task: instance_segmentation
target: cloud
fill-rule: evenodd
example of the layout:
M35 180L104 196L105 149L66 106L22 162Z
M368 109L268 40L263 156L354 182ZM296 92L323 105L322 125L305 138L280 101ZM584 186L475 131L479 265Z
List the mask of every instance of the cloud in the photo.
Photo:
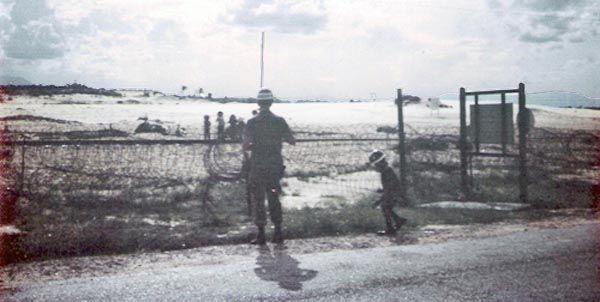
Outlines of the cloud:
M572 8L576 9L582 7L587 6L590 0L521 0L515 2L517 6L528 8L535 11L547 12L551 12L560 11Z
M511 28L513 28L519 36L519 40L523 42L535 44L546 44L570 42L573 43L583 43L588 37L593 37L594 25L598 25L595 20L597 15L600 10L600 6L594 1L590 0L487 0L487 4L496 14L500 18Z
M65 46L63 42L63 38L59 32L50 24L41 22L33 22L25 26L18 26L14 31L8 40L4 48L5 55L10 58L30 60L47 59L62 57L65 51Z
M83 18L79 22L78 26L74 30L81 34L90 34L88 35L96 34L100 31L107 32L132 33L134 30L133 26L124 20L123 17L116 13L105 10L93 10Z
M237 9L232 10L228 19L229 23L244 26L258 28L266 28L277 32L290 33L312 34L321 30L326 26L328 19L321 1L308 0L304 0L292 2L267 0L263 1L259 0L245 0L242 6Z
M188 38L187 34L181 30L180 26L175 21L171 20L160 20L155 23L152 28L148 34L148 39L153 42L160 42L161 44L168 43L174 46L178 47L187 42Z
M63 56L66 50L66 45L62 27L56 18L53 11L47 4L45 0L33 0L29 1L17 1L12 3L12 8L9 15L10 26L3 26L2 32L2 36L6 37L3 42L4 55L9 58L28 60L49 59Z
M563 40L564 36L574 30L574 22L576 18L572 16L561 16L555 13L551 13L540 16L531 19L529 23L530 24L530 28L520 36L520 40L525 42L538 43L558 42Z
M541 35L539 34L535 35L531 33L523 33L519 38L519 40L523 42L534 43L539 43L541 44L551 42L558 42L562 40L558 37L554 35L550 35L546 34L547 35Z

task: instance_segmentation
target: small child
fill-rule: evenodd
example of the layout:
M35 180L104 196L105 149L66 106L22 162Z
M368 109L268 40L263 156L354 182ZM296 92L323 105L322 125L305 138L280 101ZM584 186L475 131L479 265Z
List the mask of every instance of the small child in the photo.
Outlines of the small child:
M243 135L245 127L245 122L243 118L238 118L238 122L236 126L236 135L237 133L236 140L242 141L241 140L243 139Z
M397 203L400 196L400 183L397 176L391 166L390 167L385 159L385 154L378 150L374 150L369 156L369 164L375 168L381 175L381 179L383 190L383 194L373 206L374 208L380 205L385 219L386 229L378 232L379 235L394 235L401 226L405 224L407 220L397 215L393 210L394 205Z
M211 124L209 115L204 115L204 139L206 140L210 140L210 132Z
M223 112L219 111L217 114L217 120L216 118L217 124L217 138L219 141L223 141L224 139L224 135L225 123L224 119Z
M235 141L237 137L237 125L238 121L236 116L232 114L230 116L228 121L229 127L228 127L226 132L228 132L229 138L233 141Z

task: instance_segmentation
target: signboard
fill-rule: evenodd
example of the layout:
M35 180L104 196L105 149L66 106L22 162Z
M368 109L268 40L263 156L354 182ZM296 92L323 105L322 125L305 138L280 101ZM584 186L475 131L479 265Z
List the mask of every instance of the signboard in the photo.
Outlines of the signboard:
M479 105L470 105L470 117L469 136L472 142L476 142L476 134L479 133L479 143L484 144L502 144L502 115L502 104L479 104ZM508 103L504 105L505 115L505 122L506 144L514 144L513 103ZM476 106L478 107L479 121L479 129L477 132L477 123L475 122L477 118Z
M440 105L440 101L439 98L429 98L428 101L430 109L435 110L439 110Z
M427 106L429 107L431 111L430 112L431 116L433 113L433 111L437 111L438 117L439 115L440 102L439 98L430 98L429 97Z

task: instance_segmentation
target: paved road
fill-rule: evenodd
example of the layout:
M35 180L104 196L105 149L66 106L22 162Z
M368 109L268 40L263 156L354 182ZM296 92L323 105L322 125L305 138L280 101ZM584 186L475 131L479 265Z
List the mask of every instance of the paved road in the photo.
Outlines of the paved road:
M187 266L172 268L149 268L134 272L123 272L95 278L75 278L41 283L33 281L18 288L4 293L4 301L269 301L466 301L600 301L600 284L598 278L598 224L588 224L568 228L539 230L496 237L425 245L414 245L297 255L290 255L283 249L266 248L244 257L236 257L224 264Z

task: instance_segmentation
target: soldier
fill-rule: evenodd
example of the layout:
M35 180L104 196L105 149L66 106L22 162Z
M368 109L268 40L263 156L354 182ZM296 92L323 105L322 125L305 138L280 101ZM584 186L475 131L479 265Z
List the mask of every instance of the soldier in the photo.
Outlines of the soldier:
M383 189L383 193L373 206L374 208L381 204L381 208L385 219L386 229L378 232L379 235L394 235L399 228L406 223L406 219L399 216L392 210L400 197L400 183L392 167L390 167L385 159L385 154L378 150L374 150L369 156L369 164L375 168L381 175L381 180Z
M279 200L279 195L281 191L280 181L283 176L284 165L281 151L283 141L295 146L295 139L285 119L275 115L269 110L273 102L273 94L269 89L263 88L258 93L257 102L260 108L259 114L249 120L246 125L244 134L243 145L244 149L251 152L249 163L249 176L252 202L254 210L255 222L258 229L257 238L250 243L264 245L266 241L265 236L266 212L264 199L266 194L271 221L274 225L272 243L283 243L281 204Z

